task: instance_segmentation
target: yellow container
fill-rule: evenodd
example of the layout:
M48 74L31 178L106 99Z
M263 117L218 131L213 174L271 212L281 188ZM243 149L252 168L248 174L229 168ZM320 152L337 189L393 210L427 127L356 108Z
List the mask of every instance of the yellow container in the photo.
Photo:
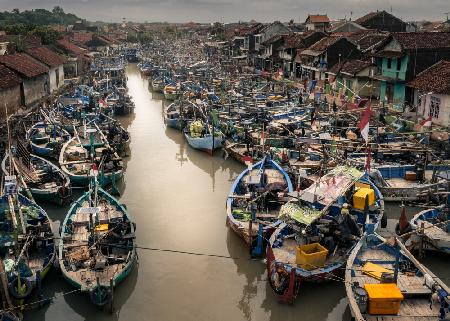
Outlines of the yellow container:
M368 306L368 313L374 315L397 315L401 304L404 298L397 285L392 283L392 284L387 283L385 284L364 284L364 287L367 292L369 301Z
M380 265L369 262L367 262L363 267L363 273L372 277L378 280L381 280L382 274L385 273L394 274L394 271L387 269Z
M364 210L365 208L365 201L367 195L368 197L369 203L368 201L369 206L373 205L375 202L375 194L373 189L367 188L361 188L357 190L353 196L353 207L359 210Z
M312 270L323 267L326 261L326 258L328 254L328 250L322 246L318 243L310 243L312 244L302 245L297 247L296 258L296 262L298 266L306 270Z
M108 231L109 227L109 224L99 224L101 225L97 225L95 228L95 232L103 232Z

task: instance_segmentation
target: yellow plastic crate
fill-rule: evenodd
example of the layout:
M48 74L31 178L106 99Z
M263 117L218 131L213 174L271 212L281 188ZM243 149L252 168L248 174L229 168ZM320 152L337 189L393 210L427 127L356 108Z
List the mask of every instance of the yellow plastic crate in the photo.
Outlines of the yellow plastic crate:
M373 205L375 202L375 194L373 189L367 188L361 188L357 190L353 196L353 207L359 210L364 210L365 208L365 202L366 196L368 196L369 206Z
M101 225L97 225L95 228L95 232L103 232L108 231L109 227L109 224L99 224Z
M384 284L364 284L364 287L368 294L368 313L374 315L397 315L402 301L404 298L401 292L396 284L390 283Z
M323 267L325 265L327 254L328 256L328 250L318 243L310 243L312 244L302 245L297 247L296 258L296 262L298 266L306 270L312 270Z

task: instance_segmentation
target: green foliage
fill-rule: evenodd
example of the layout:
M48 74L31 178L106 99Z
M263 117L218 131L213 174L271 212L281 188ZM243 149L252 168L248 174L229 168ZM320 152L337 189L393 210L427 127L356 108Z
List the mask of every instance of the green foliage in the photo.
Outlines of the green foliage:
M46 45L53 44L61 37L60 33L54 30L44 26L41 26L37 27L29 33L32 35L40 37L43 44Z
M20 12L19 9L14 9L10 12L6 11L0 13L0 28L11 24L19 24L39 26L54 24L59 24L66 25L73 24L81 19L73 14L63 12L65 11L59 6L57 6L51 11L44 9L27 10Z

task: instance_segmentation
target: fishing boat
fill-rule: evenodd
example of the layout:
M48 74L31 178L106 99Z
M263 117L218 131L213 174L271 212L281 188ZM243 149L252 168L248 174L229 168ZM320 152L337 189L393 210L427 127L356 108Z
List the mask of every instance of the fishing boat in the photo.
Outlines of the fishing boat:
M40 287L41 281L45 277L52 266L56 255L55 243L50 220L45 211L33 201L18 193L17 192L17 179L15 175L5 176L4 193L0 198L0 222L2 226L0 237L1 237L0 252L2 269L6 275L8 284L9 293L14 300L19 303L29 297L35 287Z
M92 145L89 147L84 147L76 136L64 145L60 153L59 162L61 169L70 179L73 185L78 186L87 187L89 183L89 172L95 162L97 168L102 168L99 180L102 187L113 183L123 177L123 164L122 160L113 149L108 146L96 148Z
M384 202L381 194L365 173L351 167L339 166L320 178L308 188L293 195L296 200L287 203L281 207L279 216L283 223L279 224L269 240L267 248L267 266L269 283L276 293L281 295L287 301L292 302L295 298L299 285L303 282L323 282L334 278L342 273L349 255L363 233L375 230L381 222L384 211Z
M90 172L90 190L72 204L63 223L61 230L61 241L59 245L59 263L63 276L72 286L88 294L94 304L101 307L111 301L113 289L128 276L137 262L137 254L135 240L135 227L128 214L126 207L97 185L95 170Z
M417 250L421 247L424 250L436 251L444 253L450 254L450 215L449 208L444 206L440 206L435 208L422 211L415 215L410 222L412 229L417 232L413 234L404 242L408 249L413 249Z
M59 155L60 150L63 144L69 140L71 136L68 132L59 126L54 124L50 124L45 122L40 122L33 125L27 132L26 136L26 140L30 142L30 145L33 153L39 156L57 158Z
M197 120L189 123L184 129L184 135L190 146L195 149L199 150L204 151L212 155L214 150L222 148L223 143L223 135L220 130L213 128L213 126L206 124L199 120Z
M64 174L62 170L51 162L43 158L29 153L23 148L19 148L11 159L10 153L6 153L1 165L4 175L8 175L13 171L19 172L22 179L21 189L24 191L29 191L36 200L55 203L61 205L71 197L71 187L69 177Z
M179 91L176 86L177 85L171 84L167 85L166 85L163 90L164 97L166 100L170 100L172 101L176 100L179 95Z
M419 178L420 172L416 170L414 165L409 165L405 166L378 166L371 170L370 173L371 178L377 186L385 198L385 201L422 201L430 198L430 192L436 193L444 191L447 189L447 180L438 177L437 173L440 168L430 168L424 171L423 172L423 178Z
M153 91L159 93L163 93L163 90L165 86L165 82L163 78L156 78L151 82L152 90Z
M374 233L365 235L358 243L353 250L347 261L347 268L345 274L345 287L352 317L358 321L386 321L407 320L411 321L436 320L443 320L449 316L450 290L442 281L418 261L414 257L398 239L386 240Z
M287 173L274 161L270 157L266 156L260 161L245 170L237 177L232 186L228 196L226 206L228 226L240 236L248 245L252 245L254 241L258 236L258 233L262 233L260 237L267 238L280 222L278 218L279 210L287 194L293 192L293 185Z

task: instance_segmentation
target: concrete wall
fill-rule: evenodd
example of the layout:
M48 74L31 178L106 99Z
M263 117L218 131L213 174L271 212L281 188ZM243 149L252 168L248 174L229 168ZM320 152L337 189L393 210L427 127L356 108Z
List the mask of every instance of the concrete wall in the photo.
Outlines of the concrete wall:
M44 97L48 94L48 74L44 74L37 77L30 79L24 79L23 82L24 94L25 102L25 106L29 106L36 102L40 99Z
M50 68L49 70L50 88L50 92L52 92L56 90L61 87L64 83L64 74L63 65L59 65L61 66Z
M8 115L10 115L16 112L22 104L21 99L21 90L20 85L17 85L17 86L9 88L4 90L0 90L0 101L2 105L1 107L0 105L0 119L2 120L6 119L6 111L4 105L5 103L8 110Z
M440 104L439 113L438 117L433 117L436 115L432 115L432 123L435 124L440 125L445 127L450 126L450 95L444 95L432 94L430 95L423 95L421 98L421 103L418 109L418 114L422 116L426 120L429 116L430 108L432 100L436 100L436 99L440 100ZM415 97L416 95L416 101L419 94L416 92Z

